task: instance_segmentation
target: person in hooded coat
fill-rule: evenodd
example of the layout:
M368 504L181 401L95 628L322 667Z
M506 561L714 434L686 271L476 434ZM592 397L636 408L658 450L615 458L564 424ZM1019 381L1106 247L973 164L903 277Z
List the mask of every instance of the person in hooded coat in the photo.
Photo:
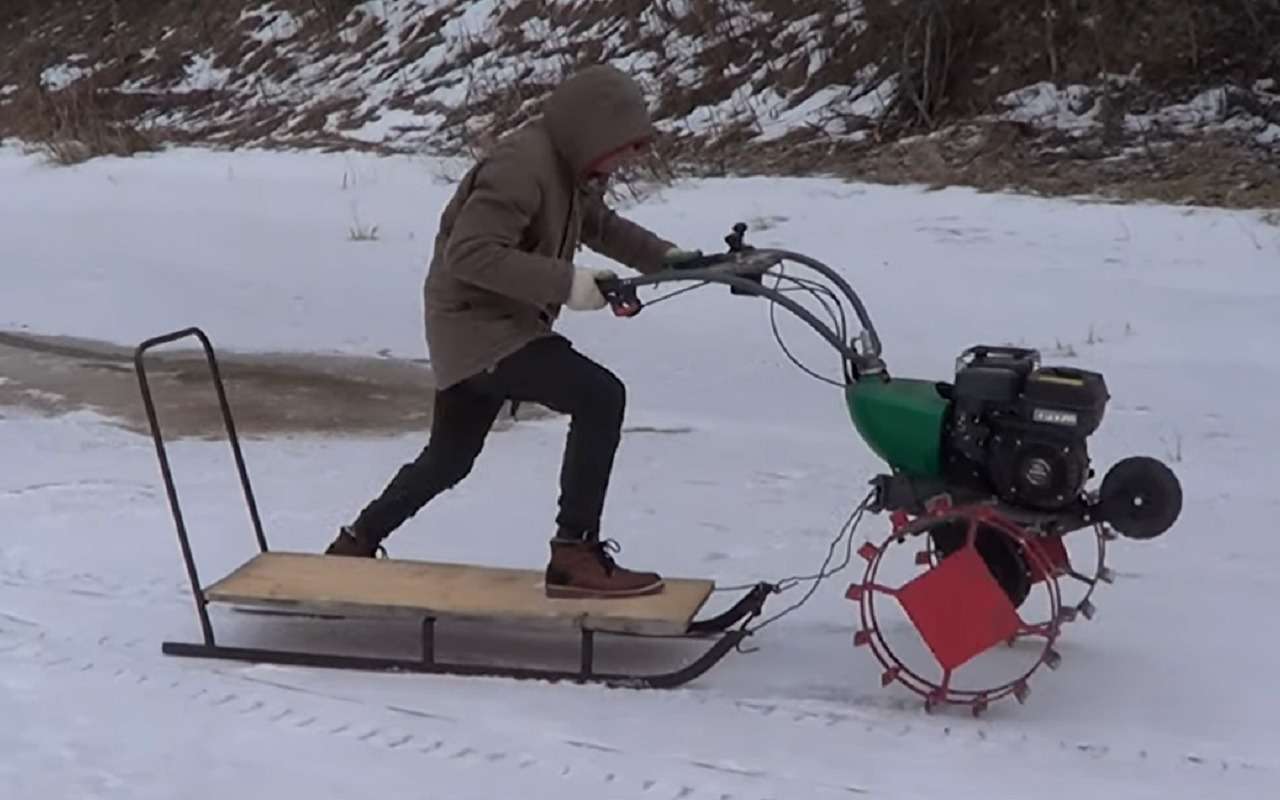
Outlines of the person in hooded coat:
M403 465L382 492L330 543L327 554L374 557L383 540L436 496L468 476L494 421L508 401L538 403L571 417L560 473L559 509L546 572L546 594L553 597L648 595L663 588L659 574L624 569L611 557L617 542L600 538L601 518L623 420L626 392L617 375L582 354L552 328L563 305L574 311L597 311L607 305L595 282L612 271L576 267L573 257L581 244L640 273L653 272L695 255L615 213L603 200L609 174L648 146L656 134L642 92L631 78L611 66L597 65L576 72L546 98L542 115L504 138L468 172L444 210L424 286L425 332L436 384L430 440L414 461Z

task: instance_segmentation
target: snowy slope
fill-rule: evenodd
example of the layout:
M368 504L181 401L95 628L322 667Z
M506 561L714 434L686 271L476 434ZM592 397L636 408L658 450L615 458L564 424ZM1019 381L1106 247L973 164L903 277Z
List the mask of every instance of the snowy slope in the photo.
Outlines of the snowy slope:
M898 50L905 31L857 1L776 3L735 0L647 3L600 0L371 0L339 4L240 0L192 13L179 4L96 21L93 15L50 14L13 41L13 68L0 59L0 111L21 118L50 100L39 92L118 90L139 110L131 123L165 141L174 131L199 141L240 145L273 142L372 145L404 152L463 152L534 113L542 95L580 61L600 58L629 72L644 86L663 130L694 138L683 150L697 165L709 151L731 156L743 143L810 142L825 147L881 140L886 115L900 99L898 63L924 57ZM1026 85L1004 84L1005 76L1023 75L1014 30L1040 38L1040 22L1014 13L1004 31L986 30L1006 53L1000 67L974 64L971 68L998 80L997 112L972 121L1014 120L1040 132L1055 132L1053 148L1100 136L1117 92L1143 89L1142 69L1129 70L1124 52L1100 74L1085 65L1090 57L1065 44L1063 70ZM1194 97L1166 98L1148 110L1120 101L1118 121L1132 148L1145 152L1210 134L1234 133L1272 151L1280 139L1274 77L1247 83L1208 56L1226 35L1219 22L1200 21L1205 71L1184 77L1200 86ZM1182 36L1164 30L1149 47L1181 52ZM1091 84L1055 85L1067 73L1091 74ZM24 79L29 62L40 62L41 70ZM981 56L962 46L960 62Z
M877 664L850 644L855 608L842 598L849 574L822 584L809 604L758 634L755 652L734 655L690 688L665 693L252 667L166 659L158 642L198 635L151 443L88 413L52 418L0 408L0 764L0 796L17 798L266 797L497 797L525 791L540 797L1023 797L1033 785L1037 797L1269 797L1280 782L1275 693L1264 688L1280 662L1265 612L1279 600L1280 548L1268 525L1280 504L1270 479L1277 449L1280 230L1246 213L1106 205L808 180L705 180L660 191L626 213L689 246L717 249L733 221L753 221L752 241L801 249L838 266L865 296L896 374L945 377L962 348L983 340L1043 346L1047 358L1103 370L1115 399L1092 446L1101 465L1135 452L1172 459L1188 495L1183 519L1163 540L1115 545L1116 584L1099 592L1097 619L1067 628L1061 670L1036 676L1028 705L999 705L979 721L949 712L927 717L909 695L879 688ZM57 170L8 150L0 157L1 329L101 338L130 345L151 334L198 323L223 350L320 350L422 358L419 283L451 166L410 159L187 151ZM813 571L879 465L854 435L835 390L797 372L775 346L762 305L707 289L653 307L634 320L570 314L563 330L628 380L630 418L606 521L627 562L734 584ZM412 521L387 544L399 556L539 567L543 562L564 423L550 419L496 434L471 479ZM317 550L422 443L418 439L297 436L244 443L268 535L277 549ZM249 528L225 444L187 441L170 448L205 579L238 565L251 551ZM271 636L356 650L392 648L404 630L218 618L235 639ZM602 652L607 665L658 669L686 651L621 644ZM783 335L807 364L831 374L837 363L795 323L782 319ZM544 653L553 644L508 632L498 645L474 630L458 646ZM348 239L355 218L379 231L374 242ZM871 518L861 534L882 536L885 521Z
M377 144L403 152L457 152L480 137L518 122L575 63L602 58L634 75L655 98L657 115L682 133L716 136L733 129L765 141L806 130L859 141L868 134L860 128L880 117L894 98L894 82L873 83L875 68L843 68L864 25L860 2L766 6L750 2L636 4L573 0L531 3L520 0L371 0L333 8L252 0L203 11L197 26L182 8L167 20L161 11L124 18L95 36L75 39L49 21L36 36L55 40L64 57L40 70L40 88L54 91L92 80L149 102L136 121L145 129L197 132L201 141L252 143L324 139ZM12 84L0 75L0 108L23 92L16 75ZM50 45L33 57L47 60ZM217 37L203 35L206 27L218 29Z

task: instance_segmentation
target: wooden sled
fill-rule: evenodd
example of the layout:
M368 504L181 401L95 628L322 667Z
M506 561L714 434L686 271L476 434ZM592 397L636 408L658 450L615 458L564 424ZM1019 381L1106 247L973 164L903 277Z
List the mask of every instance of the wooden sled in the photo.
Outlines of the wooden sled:
M724 612L706 619L695 619L715 588L712 580L668 578L661 594L625 599L546 599L540 571L391 559L367 559L269 551L214 352L207 336L197 328L189 328L143 341L135 350L135 366L203 635L202 643L163 642L164 654L284 665L586 682L640 688L667 688L682 685L702 675L750 635L749 623L761 613L766 598L777 589L766 582L755 586ZM207 587L201 583L186 529L145 370L144 357L147 349L190 336L197 336L205 352L258 545L258 553L229 574ZM421 622L421 650L418 658L389 658L231 646L216 643L208 605L225 604L240 609L344 619L417 620ZM452 620L510 622L572 629L580 638L577 670L452 663L436 658L436 622ZM595 642L597 635L712 640L712 644L699 658L673 671L646 675L599 672L595 668Z

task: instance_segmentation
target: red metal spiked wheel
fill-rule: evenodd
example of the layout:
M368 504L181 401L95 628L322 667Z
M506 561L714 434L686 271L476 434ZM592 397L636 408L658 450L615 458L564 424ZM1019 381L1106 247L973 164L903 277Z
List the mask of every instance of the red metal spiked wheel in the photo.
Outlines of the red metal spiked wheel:
M1053 648L1063 620L1058 577L1063 567L1052 551L1019 526L988 506L952 508L940 505L914 521L902 514L895 515L893 532L879 545L868 542L858 550L868 565L861 582L850 585L846 596L860 605L861 627L854 638L855 646L868 646L883 666L882 686L898 682L924 698L927 710L944 704L967 705L978 715L992 702L1010 695L1025 703L1030 675L1043 665L1056 668L1060 659ZM1044 645L1035 647L1029 665L1017 666L1012 677L1002 677L978 686L960 686L955 677L960 669L999 644L1042 639ZM877 596L892 597L936 664L937 678L926 677L922 666L911 667L886 635L887 623L876 603ZM891 548L923 535L937 543L938 538L950 538L945 557L935 561L928 551L918 553L912 564L929 568L895 587L881 582L879 573ZM1033 591L1043 594L1044 621L1024 621L1018 609Z
M1116 539L1116 534L1105 524L1100 523L1092 527L1093 538L1096 548L1096 556L1090 573L1082 572L1074 566L1069 558L1065 558L1059 563L1058 575L1062 578L1068 578L1083 588L1083 594L1078 598L1073 597L1068 606L1065 600L1062 612L1064 622L1074 621L1080 616L1091 620L1097 611L1091 599L1100 582L1109 584L1114 581L1114 573L1106 564L1106 547L1108 542Z

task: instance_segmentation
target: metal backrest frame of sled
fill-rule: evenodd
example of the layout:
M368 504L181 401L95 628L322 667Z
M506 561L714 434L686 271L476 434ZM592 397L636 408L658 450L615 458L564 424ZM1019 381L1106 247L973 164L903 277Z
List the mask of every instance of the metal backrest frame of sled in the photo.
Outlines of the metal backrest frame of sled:
M644 688L665 688L681 685L702 675L750 635L749 623L761 614L765 599L778 588L763 581L753 587L728 609L708 619L692 619L713 591L712 581L681 579L668 581L667 597L602 600L548 600L533 592L536 572L390 559L362 559L294 553L273 553L268 545L213 344L201 328L189 327L142 341L135 349L134 364L202 632L203 643L163 642L164 654L300 666L399 671L601 683ZM146 371L145 356L153 348L191 337L198 338L206 359L259 551L234 571L206 589L201 583ZM357 656L218 645L208 609L210 602L254 606L286 613L342 617L411 618L421 619L421 655L418 659ZM436 658L435 626L440 619L482 619L567 625L580 632L579 669L569 670L447 663ZM671 672L643 675L601 673L594 669L596 634L663 639L713 639L713 645L694 661ZM477 594L458 591L460 580L486 581L508 593L506 607L478 599ZM413 582L433 579L454 586L424 587ZM347 573L365 577L364 581L344 579Z

